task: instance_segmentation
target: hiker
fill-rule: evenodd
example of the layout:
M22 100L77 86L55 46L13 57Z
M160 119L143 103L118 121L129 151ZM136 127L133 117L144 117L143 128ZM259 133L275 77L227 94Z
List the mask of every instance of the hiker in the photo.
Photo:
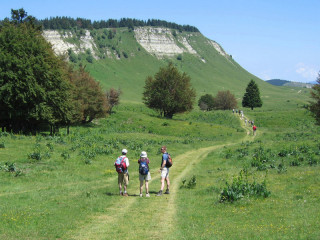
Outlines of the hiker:
M161 172L161 188L157 195L157 196L161 196L163 192L164 186L164 181L166 181L167 185L167 190L166 188L165 194L169 194L170 185L169 174L169 169L167 166L167 162L168 162L170 157L168 153L167 154L167 150L166 146L162 146L161 148L162 156L161 166L159 172Z
M256 130L257 128L254 124L253 127L253 136L257 135L256 134Z
M146 197L150 197L149 193L148 182L150 179L151 181L151 175L149 169L149 164L150 162L148 158L147 157L147 153L144 151L142 151L140 157L139 161L138 159L139 168L139 172L140 188L140 197L142 197L143 188L143 184L145 180L146 196Z
M234 115L235 112L235 109L232 110Z
M247 119L245 117L245 126L247 126Z
M118 173L118 182L120 194L122 196L128 196L127 191L127 186L129 182L129 175L128 170L129 164L129 160L126 155L127 155L127 149L122 149L122 156L118 157L115 163L114 164ZM122 191L122 186L123 184L124 192L122 192Z

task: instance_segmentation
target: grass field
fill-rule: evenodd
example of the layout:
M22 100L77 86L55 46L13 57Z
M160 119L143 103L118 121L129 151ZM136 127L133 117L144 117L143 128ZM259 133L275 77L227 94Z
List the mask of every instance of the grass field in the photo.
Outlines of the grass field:
M231 112L202 112L194 111L188 114L178 115L171 120L159 118L154 112L139 104L123 104L116 108L114 114L89 126L73 127L69 136L62 128L59 135L53 137L42 134L35 136L26 136L0 132L0 239L176 239L320 239L319 194L319 166L320 150L319 137L320 129L304 109L293 106L287 110L245 110L246 117L254 120L258 127L257 136L252 136L251 128ZM271 194L267 198L244 195L240 200L232 202L221 202L221 191L239 178L241 169L246 172L246 180L250 183L261 183L265 181L267 189ZM129 198L118 196L117 176L113 163L123 147L128 149L130 180L128 188ZM160 187L160 177L158 171L161 159L159 148L166 144L174 162L170 173L172 185L170 195L155 196ZM141 151L147 151L151 162L150 198L139 198L138 158Z

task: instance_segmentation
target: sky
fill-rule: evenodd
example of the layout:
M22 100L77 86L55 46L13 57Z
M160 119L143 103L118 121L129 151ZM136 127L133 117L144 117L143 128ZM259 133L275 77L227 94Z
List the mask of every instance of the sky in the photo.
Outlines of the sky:
M196 0L164 0L160 1L142 0L20 0L0 0L0 19L11 18L11 9L18 9L23 8L28 14L40 19L61 16L99 20L133 18L141 20L158 19L183 25L189 25L197 27L204 36L219 43L228 54L232 55L233 59L249 72L263 80L278 79L300 82L314 82L318 76L320 69L320 19L319 14L320 0Z

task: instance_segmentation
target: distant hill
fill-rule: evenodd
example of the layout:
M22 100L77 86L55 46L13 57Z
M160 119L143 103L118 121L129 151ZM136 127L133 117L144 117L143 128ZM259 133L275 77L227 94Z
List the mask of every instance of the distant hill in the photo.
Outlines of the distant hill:
M297 87L308 88L312 88L313 84L311 83L292 82L287 80L276 79L273 79L265 81L273 85L278 86L282 86Z
M265 107L272 109L275 102L286 108L288 99L293 104L304 104L307 92L296 93L290 89L276 87L258 78L244 69L224 50L222 46L213 40L207 38L194 27L187 27L175 26L171 28L161 22L160 26L152 26L146 25L138 26L95 28L90 26L86 29L82 28L52 29L46 28L43 32L44 37L51 43L56 54L66 54L75 65L82 64L101 85L105 89L114 88L122 90L121 101L141 103L146 78L155 74L162 67L171 62L181 71L187 73L191 78L191 82L196 91L198 98L207 93L214 95L219 91L230 90L236 97L240 107L242 98L248 83L252 79L258 84Z

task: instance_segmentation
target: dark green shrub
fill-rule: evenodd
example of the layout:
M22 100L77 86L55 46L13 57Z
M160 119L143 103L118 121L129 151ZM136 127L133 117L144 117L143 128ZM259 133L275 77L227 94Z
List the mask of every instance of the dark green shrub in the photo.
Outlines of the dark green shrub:
M42 154L41 156L40 150L35 150L34 152L29 154L28 157L29 159L33 159L39 161L42 159Z
M283 161L278 165L277 170L278 168L278 173L283 173L287 171L287 169L284 164Z
M64 151L61 153L61 157L62 157L66 160L70 158L70 154L66 151Z
M186 179L182 180L182 184L181 188L189 188L187 189L195 188L196 184L196 177L194 174L190 180L189 180L187 184L186 183L187 180Z
M89 159L85 159L85 164L89 165L92 164L92 160Z
M247 173L247 171L241 170L239 176L233 178L233 181L231 185L227 182L226 183L227 186L221 191L220 198L220 202L233 202L238 200L246 196L249 197L263 197L265 198L267 197L272 193L266 189L266 181L265 179L262 183L256 183L254 179L253 183L249 183ZM245 176L242 175L245 174Z
M9 172L15 172L16 170L16 168L15 163L8 162L7 161L3 167L4 171Z
M127 58L128 58L128 54L126 52L122 52L124 57Z

